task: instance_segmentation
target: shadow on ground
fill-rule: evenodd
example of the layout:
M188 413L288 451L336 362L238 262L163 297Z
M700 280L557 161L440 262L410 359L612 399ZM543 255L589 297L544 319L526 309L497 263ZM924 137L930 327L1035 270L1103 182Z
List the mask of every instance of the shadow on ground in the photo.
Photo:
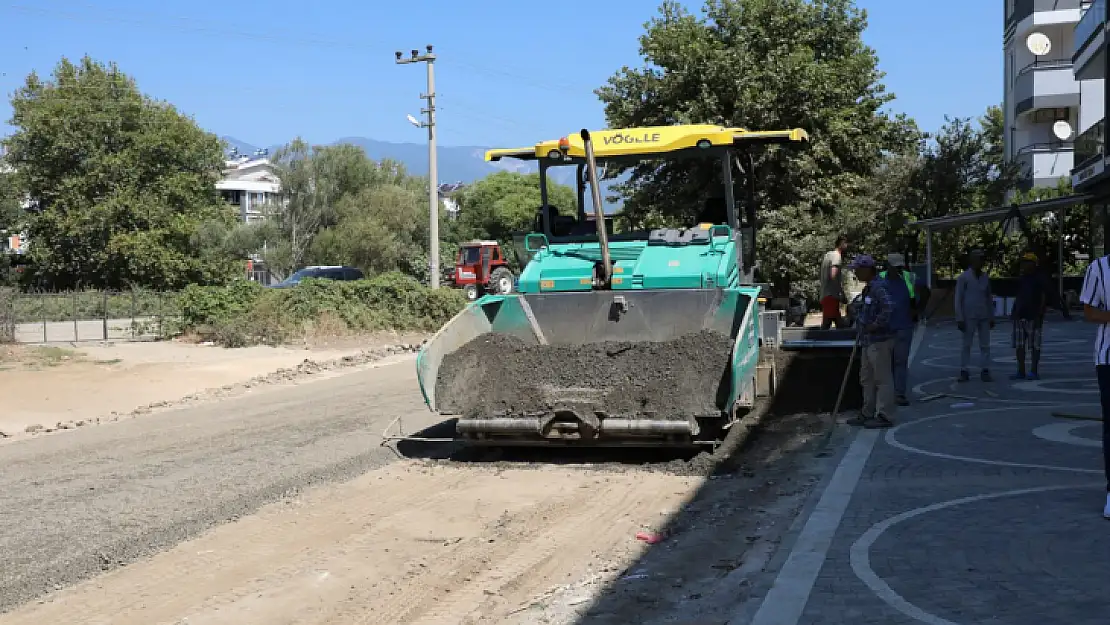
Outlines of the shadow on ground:
M649 533L659 541L649 545L630 535L629 542L644 549L632 564L617 570L593 570L583 579L550 590L502 621L508 623L547 623L553 625L611 625L631 623L728 623L737 607L750 598L752 578L763 569L827 464L814 459L829 456L835 421L830 414L850 358L846 349L779 354L778 393L758 408L764 416L753 428L734 427L722 445L713 451L670 451L662 449L602 448L491 448L401 441L397 450L406 457L499 464L514 468L539 468L553 464L587 464L591 469L653 471L702 476L706 479L689 501ZM841 410L859 409L861 398L856 371L851 372ZM448 420L418 434L423 437L451 437L454 432L454 420Z

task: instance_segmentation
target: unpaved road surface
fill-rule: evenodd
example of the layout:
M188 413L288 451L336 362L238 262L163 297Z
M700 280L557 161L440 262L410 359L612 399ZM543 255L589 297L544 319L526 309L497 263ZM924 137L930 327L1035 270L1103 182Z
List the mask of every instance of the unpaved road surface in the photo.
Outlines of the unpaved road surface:
M762 568L817 476L800 469L823 439L825 424L814 416L772 420L751 446L723 466L608 450L599 464L549 453L465 454L430 460L429 446L402 445L412 458L402 459L378 443L382 428L400 414L409 432L437 421L420 403L411 358L402 363L131 420L0 445L0 611L0 625L54 623L125 624L447 624L724 623L748 590L744 580Z
M215 388L245 383L256 377L296 367L307 359L321 364L348 357L357 357L366 350L391 345L420 343L419 335L384 335L363 337L353 344L307 349L264 347L228 349L179 341L40 346L0 346L0 396L5 400L0 414L0 431L7 435L18 434L30 426L53 428L59 423L94 420L115 415L124 415L146 406L177 402Z
M377 443L387 415L410 414L413 421L431 422L432 415L423 407L418 394L396 392L398 386L410 387L414 376L411 360L341 377L132 420L0 446L0 608L6 608L50 590L165 548L221 522L252 512L262 504L290 495L309 485L353 477L388 462L395 456Z

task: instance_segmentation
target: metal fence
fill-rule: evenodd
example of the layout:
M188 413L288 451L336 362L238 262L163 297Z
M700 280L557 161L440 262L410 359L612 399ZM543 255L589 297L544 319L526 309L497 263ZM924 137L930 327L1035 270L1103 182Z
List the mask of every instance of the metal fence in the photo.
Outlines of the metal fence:
M0 290L0 341L24 343L52 343L59 342L156 340L170 337L178 333L183 325L179 293L136 290L126 291L24 292L12 289Z

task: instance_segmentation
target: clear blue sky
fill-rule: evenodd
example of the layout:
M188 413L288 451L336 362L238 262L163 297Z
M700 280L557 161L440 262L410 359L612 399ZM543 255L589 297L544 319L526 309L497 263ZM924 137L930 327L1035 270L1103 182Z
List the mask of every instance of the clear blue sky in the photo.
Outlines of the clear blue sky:
M412 2L377 0L231 0L95 0L0 0L0 90L9 95L32 69L46 75L62 55L116 61L150 95L173 102L209 130L258 145L280 144L298 134L313 142L329 142L344 136L364 136L385 141L422 142L424 134L404 121L407 113L418 114L425 77L422 65L395 66L392 52L436 45L440 140L445 145L525 145L579 128L604 126L600 105L591 91L622 65L639 65L637 37L659 3L655 0L564 0L560 2L524 2L520 0L427 0ZM1002 4L993 0L858 0L871 19L865 40L877 50L888 88L898 96L893 108L910 114L927 130L939 126L945 114L973 116L1002 99ZM8 121L11 107L0 103L0 119Z

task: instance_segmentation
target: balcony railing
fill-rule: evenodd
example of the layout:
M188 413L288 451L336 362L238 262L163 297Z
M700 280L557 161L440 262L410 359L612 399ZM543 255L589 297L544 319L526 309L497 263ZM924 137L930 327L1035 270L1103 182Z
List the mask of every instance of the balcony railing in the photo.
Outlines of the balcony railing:
M1082 0L1015 0L1013 12L1006 19L1006 23L1007 27L1024 19L1035 12L1076 9L1081 8L1082 5L1087 3Z
M1042 61L1028 65L1019 71L1014 82L1013 97L1017 104L1016 112L1020 114L1039 108L1061 108L1079 105L1080 83L1075 80L1070 59Z
M1074 39L1073 58L1081 53L1100 28L1104 26L1106 19L1106 0L1094 0L1084 14L1079 23L1075 26Z
M1070 141L1055 141L1057 142L1037 143L1024 146L1017 151L1017 155L1039 152L1055 152L1070 151L1074 149L1074 142Z
M1098 122L1080 134L1075 141L1074 168L1078 169L1103 156L1105 145L1105 119Z

